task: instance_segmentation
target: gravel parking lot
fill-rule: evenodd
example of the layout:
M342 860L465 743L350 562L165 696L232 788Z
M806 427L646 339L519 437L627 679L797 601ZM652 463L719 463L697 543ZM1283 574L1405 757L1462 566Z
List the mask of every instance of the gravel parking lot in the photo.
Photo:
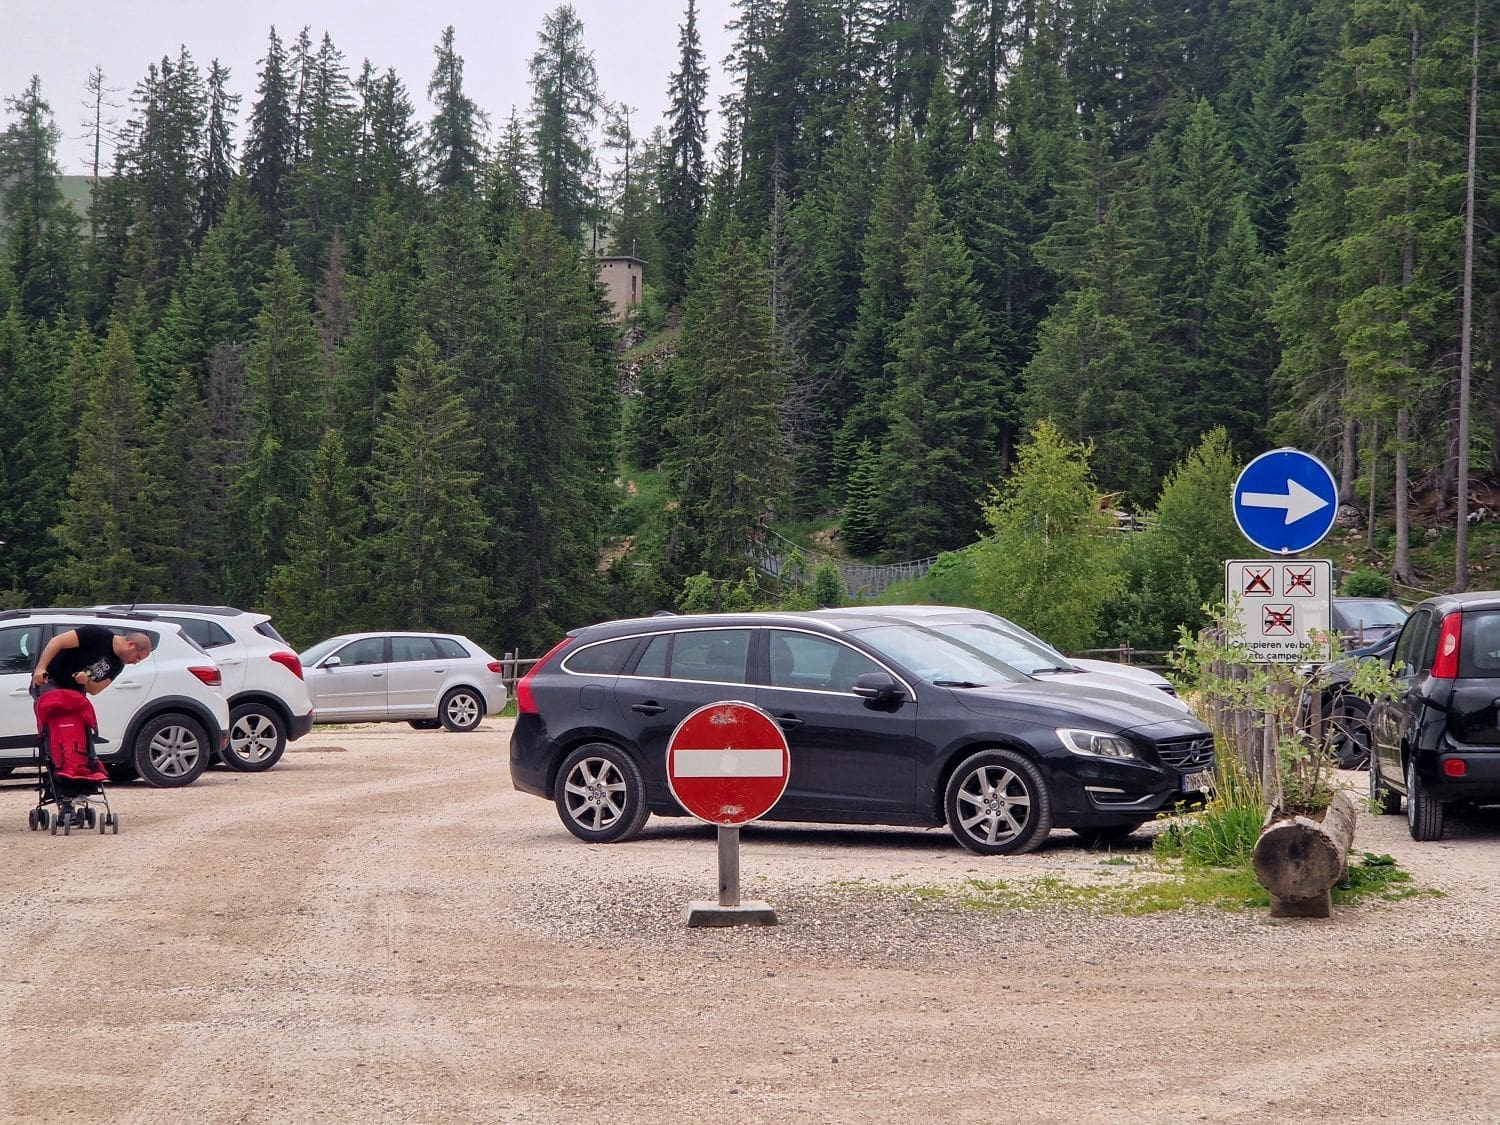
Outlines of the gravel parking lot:
M213 771L184 791L114 787L122 834L55 837L26 831L24 793L0 793L0 949L1 1120L166 1121L943 1121L1495 1121L1500 1098L1500 814L1460 820L1442 844L1413 844L1401 818L1362 816L1355 848L1390 854L1440 897L1338 910L1330 921L1273 922L1263 914L1195 913L1121 919L1065 910L965 912L911 890L977 878L1139 878L1061 830L1035 855L986 861L961 850L945 832L756 826L744 830L744 894L769 900L784 923L772 929L687 930L680 920L688 900L715 897L714 831L687 821L653 819L641 841L591 849L566 834L550 804L512 791L506 768L509 722L490 720L470 736L392 726L316 729L266 775Z

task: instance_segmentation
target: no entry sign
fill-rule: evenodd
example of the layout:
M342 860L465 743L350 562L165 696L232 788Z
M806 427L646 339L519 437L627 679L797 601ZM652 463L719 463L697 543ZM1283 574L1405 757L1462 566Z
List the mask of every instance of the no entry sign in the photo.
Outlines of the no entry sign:
M689 813L707 822L724 827L738 826L759 818L771 809L784 793L789 778L790 756L785 735L770 714L746 702L728 701L706 705L689 714L673 732L667 751L667 777L673 795Z

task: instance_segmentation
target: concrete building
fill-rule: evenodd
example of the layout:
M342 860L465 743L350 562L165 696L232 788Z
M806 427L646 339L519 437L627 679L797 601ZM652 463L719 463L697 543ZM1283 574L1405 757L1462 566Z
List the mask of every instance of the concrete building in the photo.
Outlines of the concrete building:
M639 304L642 298L643 274L644 261L631 255L603 256L598 261L598 277L605 289L607 298L613 309L616 320L623 320L631 307Z

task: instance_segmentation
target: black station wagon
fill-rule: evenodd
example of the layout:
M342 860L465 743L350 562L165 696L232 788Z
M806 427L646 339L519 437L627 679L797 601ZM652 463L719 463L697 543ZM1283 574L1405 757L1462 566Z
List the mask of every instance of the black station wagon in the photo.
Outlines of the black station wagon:
M1371 799L1382 813L1399 814L1404 795L1409 829L1414 840L1429 841L1443 837L1447 807L1457 804L1500 803L1500 591L1434 597L1417 605L1408 618L1389 657L1396 670L1394 695L1375 701L1369 719L1372 750L1369 773Z
M747 613L657 617L604 623L572 631L522 679L515 690L519 714L510 745L510 777L518 790L553 800L566 828L587 842L623 841L639 834L649 814L687 815L671 794L665 771L667 745L679 722L702 705L732 699L759 705L780 724L790 745L789 785L767 820L948 827L963 846L979 854L1015 854L1038 848L1055 826L1093 836L1123 837L1167 807L1200 799L1213 788L1214 748L1209 729L1168 702L1039 682L918 625L876 617Z

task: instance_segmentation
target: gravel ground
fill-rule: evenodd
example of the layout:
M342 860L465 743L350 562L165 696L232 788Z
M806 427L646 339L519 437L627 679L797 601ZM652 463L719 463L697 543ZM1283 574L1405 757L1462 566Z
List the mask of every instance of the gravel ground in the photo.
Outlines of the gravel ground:
M317 728L266 775L213 771L185 791L116 786L121 836L29 834L22 793L0 804L0 944L8 953L0 985L0 1121L531 1121L920 1121L1001 1117L1037 1122L1323 1121L1492 1122L1500 1118L1500 984L1492 966L1500 935L1500 813L1461 819L1441 844L1412 843L1401 818L1361 816L1355 850L1390 853L1437 896L1339 909L1331 920L1273 922L1262 913L1195 912L1122 919L1057 908L974 913L914 892L979 879L1115 882L1148 877L1059 830L1038 854L994 861L972 856L939 831L752 826L743 832L742 890L773 905L783 924L770 929L688 930L681 922L688 901L716 896L714 831L688 821L654 818L638 842L590 849L566 834L549 803L511 791L505 765L508 723L491 719L470 736L387 727Z

